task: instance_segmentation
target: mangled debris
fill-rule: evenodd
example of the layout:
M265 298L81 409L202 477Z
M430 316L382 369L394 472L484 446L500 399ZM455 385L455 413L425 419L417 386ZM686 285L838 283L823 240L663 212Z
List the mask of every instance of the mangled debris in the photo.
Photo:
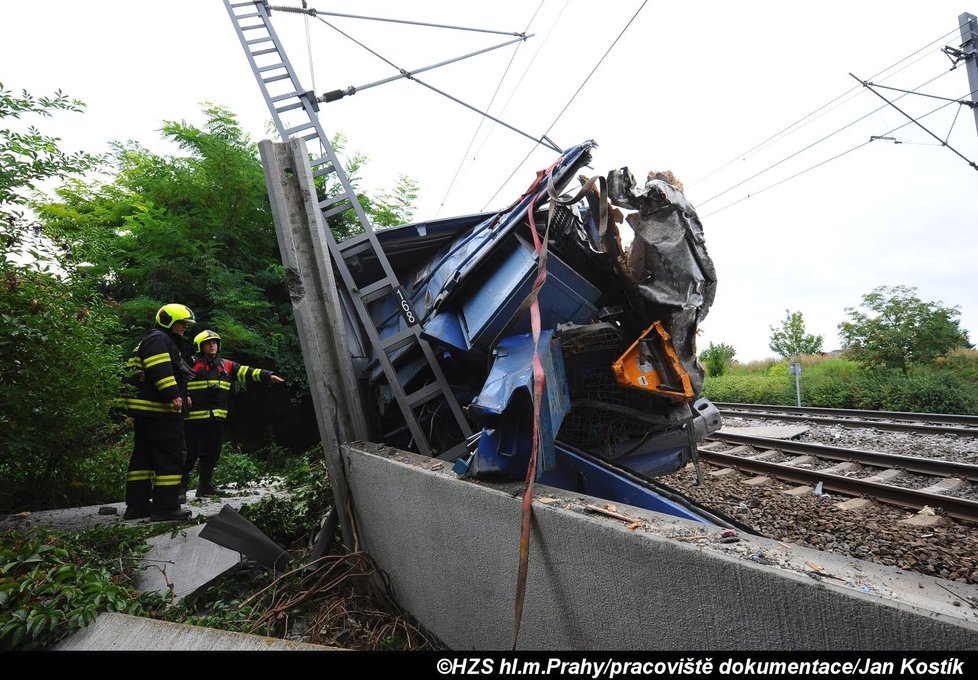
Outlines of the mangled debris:
M705 247L702 225L671 173L654 173L640 186L627 168L613 171L606 178L580 179L576 196L564 192L590 160L593 141L569 149L511 205L500 212L426 222L375 232L410 306L390 295L370 302L369 313L382 341L389 346L418 322L455 397L479 431L467 438L444 399L432 398L417 408L417 419L435 452L458 452L461 443L470 449L462 468L474 475L525 476L535 430L539 430L538 480L594 494L608 482L595 482L595 469L607 475L609 465L645 475L667 474L685 465L695 453L695 443L720 427L720 418L710 402L697 398L704 377L694 349L697 326L711 308L717 276ZM375 441L410 450L418 449L376 353L353 309L350 290L342 290L348 344L360 382L360 400ZM405 392L421 393L437 379L416 345L386 352ZM346 262L357 281L370 282L382 277L379 260L366 248ZM534 348L545 376L539 421L533 423ZM537 296L540 320L538 345L531 334L530 292L543 280ZM624 219L635 235L629 248L623 248L619 229ZM342 245L347 252L355 252L356 237Z

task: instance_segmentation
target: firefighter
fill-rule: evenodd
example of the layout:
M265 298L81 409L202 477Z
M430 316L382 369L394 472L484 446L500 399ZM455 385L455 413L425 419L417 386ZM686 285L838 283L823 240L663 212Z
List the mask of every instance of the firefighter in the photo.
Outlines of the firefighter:
M191 373L181 355L180 342L188 326L196 323L193 311L181 304L169 303L160 308L155 316L156 326L148 332L133 350L127 366L134 372L128 382L135 390L135 395L123 400L128 413L134 419L134 446L127 474L125 519L149 518L153 521L181 520L190 517L191 511L182 507L178 496L186 449L183 419L188 402L187 383Z
M191 361L192 378L188 384L188 389L193 401L185 424L188 454L184 467L180 492L182 498L186 499L186 491L194 465L199 460L197 497L226 495L225 491L213 486L213 473L220 455L224 424L227 417L230 392L232 382L256 381L269 383L283 383L283 379L270 371L247 366L218 356L221 340L220 336L212 330L204 330L195 336L194 341L196 352Z

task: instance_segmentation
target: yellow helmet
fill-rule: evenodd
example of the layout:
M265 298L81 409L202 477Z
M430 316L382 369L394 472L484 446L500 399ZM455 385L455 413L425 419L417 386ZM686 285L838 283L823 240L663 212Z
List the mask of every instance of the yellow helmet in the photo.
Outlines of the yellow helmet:
M158 310L155 318L158 325L169 330L175 321L183 321L189 324L196 323L194 312L186 306L176 303L171 303L165 305Z
M195 336L194 341L196 352L201 353L201 344L206 341L211 340L216 340L218 344L218 349L220 349L221 337L215 332L211 330L204 330Z

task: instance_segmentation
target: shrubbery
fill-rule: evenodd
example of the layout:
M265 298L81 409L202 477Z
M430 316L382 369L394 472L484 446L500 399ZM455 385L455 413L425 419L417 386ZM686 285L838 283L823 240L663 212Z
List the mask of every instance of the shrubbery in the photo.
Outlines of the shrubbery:
M866 370L855 363L844 359L808 357L802 359L803 372L800 381L802 405L816 407L944 413L978 414L978 353L972 350L957 350L933 367L915 367L906 376L899 369L881 370ZM737 366L726 375L706 378L702 395L714 401L779 405L795 405L796 399L794 379L789 375L787 362L766 361Z
M723 376L706 378L701 395L714 401L727 402L767 404L783 404L794 403L794 383L788 380L787 375L775 377L755 374L728 374Z
M285 474L285 485L291 494L287 497L266 496L255 504L242 508L242 514L251 521L268 536L281 545L288 546L308 539L326 513L332 502L332 496L326 468L321 449L313 449L303 454L299 463Z
M132 576L139 556L146 551L145 536L151 529L131 529L115 523L72 535L36 528L23 535L13 532L0 533L0 651L38 649L58 641L69 634L92 623L100 612L105 611L143 615L149 610L159 608L163 601L158 593L137 594Z

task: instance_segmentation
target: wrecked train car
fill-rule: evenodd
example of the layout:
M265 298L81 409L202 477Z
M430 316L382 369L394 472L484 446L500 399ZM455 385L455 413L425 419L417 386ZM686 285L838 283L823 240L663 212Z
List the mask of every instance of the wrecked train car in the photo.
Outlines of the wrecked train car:
M695 333L715 297L716 276L696 213L678 188L658 176L639 186L626 167L586 182L578 173L590 162L593 141L566 150L511 206L499 212L425 222L374 232L404 291L372 302L368 309L380 336L391 348L412 322L420 324L455 397L477 430L471 437L461 430L444 399L433 398L418 407L417 419L435 450L474 476L525 477L535 435L539 442L538 480L606 497L597 478L617 469L652 476L673 472L694 458L696 443L720 427L719 413L707 400L697 399L704 375L696 359ZM348 291L343 291L347 338L360 381L361 401L375 441L410 450L418 450L370 343L351 310ZM419 394L436 379L415 346L388 352L404 390ZM369 283L380 276L377 259L366 246L355 256L360 235L341 243L355 278ZM544 374L539 419L533 418L534 349ZM539 343L532 337L530 300L538 284ZM623 218L636 235L629 249L623 249L618 227ZM576 195L565 194L573 181Z

